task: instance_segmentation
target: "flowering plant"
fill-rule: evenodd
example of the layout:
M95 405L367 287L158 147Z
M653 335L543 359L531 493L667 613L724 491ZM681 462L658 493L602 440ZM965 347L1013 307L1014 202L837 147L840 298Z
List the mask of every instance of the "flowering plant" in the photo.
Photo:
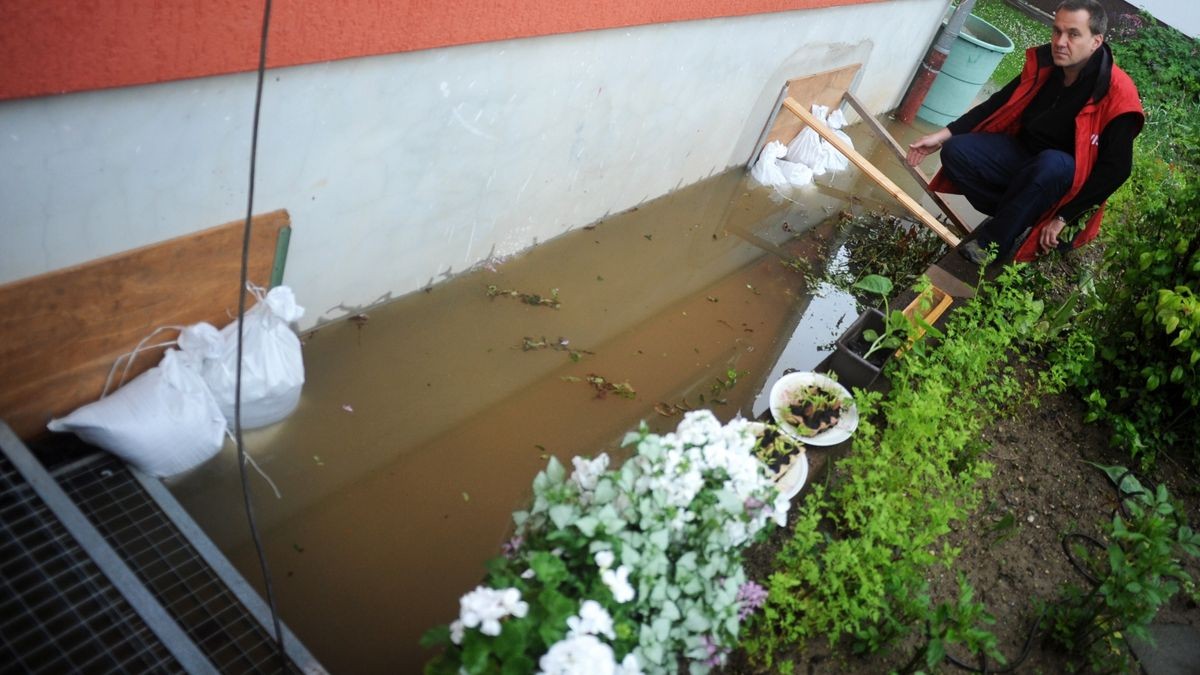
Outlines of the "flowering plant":
M644 424L624 442L637 450L618 470L609 470L609 457L575 458L571 474L554 458L534 480L532 508L514 514L516 532L502 556L488 563L487 585L463 596L459 620L427 632L422 644L446 647L426 668L426 673L593 673L611 675L675 672L685 661L692 673L703 673L722 662L736 640L741 622L764 601L762 588L746 579L740 553L771 522L784 525L789 501L777 492L764 467L751 453L758 439L750 422L739 419L723 425L707 410L688 413L674 433L651 435Z

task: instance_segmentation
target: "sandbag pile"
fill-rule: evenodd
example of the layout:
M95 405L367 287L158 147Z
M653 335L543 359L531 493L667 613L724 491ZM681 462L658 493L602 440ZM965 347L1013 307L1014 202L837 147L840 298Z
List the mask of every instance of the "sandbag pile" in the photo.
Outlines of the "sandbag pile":
M211 324L201 323L182 328L173 348L166 350L159 364L112 392L47 425L51 431L76 433L79 437L118 456L151 475L165 477L189 471L219 453L227 430L233 426L237 365L237 321L218 332ZM295 411L305 378L300 341L290 325L304 314L290 288L281 285L265 293L257 287L250 288L258 301L243 317L241 417L242 428L254 428L276 423ZM131 360L142 347L127 355Z
M752 177L759 183L769 187L778 187L788 185L800 187L812 183L814 178L829 172L841 171L848 167L850 161L813 129L807 126L786 146L777 141L772 141L764 147L751 171ZM841 130L846 124L845 116L840 109L829 112L828 106L812 105L812 113L849 146L854 147L850 137Z

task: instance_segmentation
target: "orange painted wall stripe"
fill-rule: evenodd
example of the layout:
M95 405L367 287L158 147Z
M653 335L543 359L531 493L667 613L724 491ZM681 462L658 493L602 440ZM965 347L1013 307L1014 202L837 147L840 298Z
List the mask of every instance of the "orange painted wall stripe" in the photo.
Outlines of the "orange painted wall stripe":
M255 0L0 0L0 100L158 82L253 70L257 64L263 2ZM875 2L882 0L694 0L684 3L660 0L274 0L269 44L268 65L276 67L481 42L608 28Z

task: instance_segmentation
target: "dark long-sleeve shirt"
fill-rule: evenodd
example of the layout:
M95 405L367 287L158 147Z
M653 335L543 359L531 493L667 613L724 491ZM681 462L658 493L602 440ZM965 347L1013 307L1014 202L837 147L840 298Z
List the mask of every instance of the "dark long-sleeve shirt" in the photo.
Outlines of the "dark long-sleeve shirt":
M1071 86L1065 86L1062 68L1054 68L1050 77L1022 113L1017 139L1029 152L1034 153L1047 149L1058 149L1073 155L1075 140L1075 118L1095 89L1099 69L1097 52ZM1137 114L1129 113L1114 118L1101 132L1095 166L1077 195L1060 209L1057 215L1070 222L1105 200L1129 177L1132 169L1133 142L1141 127L1141 121ZM953 135L971 131L1010 99L1019 82L1019 76L983 102L947 126Z

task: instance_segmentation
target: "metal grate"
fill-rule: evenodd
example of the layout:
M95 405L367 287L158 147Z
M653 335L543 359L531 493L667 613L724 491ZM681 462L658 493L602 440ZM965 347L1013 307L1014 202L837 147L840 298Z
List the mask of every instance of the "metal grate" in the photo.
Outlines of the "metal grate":
M272 636L260 626L182 535L123 463L110 455L104 454L54 473L55 478L162 605L222 673L278 672L279 660Z
M7 457L0 457L0 618L0 673L118 672L183 672L182 668L121 593L113 585L17 471Z
M0 420L0 603L0 673L124 672L141 673L280 673L268 607L159 482L129 467L107 453L94 453L49 473ZM284 626L288 673L325 673L325 670Z

